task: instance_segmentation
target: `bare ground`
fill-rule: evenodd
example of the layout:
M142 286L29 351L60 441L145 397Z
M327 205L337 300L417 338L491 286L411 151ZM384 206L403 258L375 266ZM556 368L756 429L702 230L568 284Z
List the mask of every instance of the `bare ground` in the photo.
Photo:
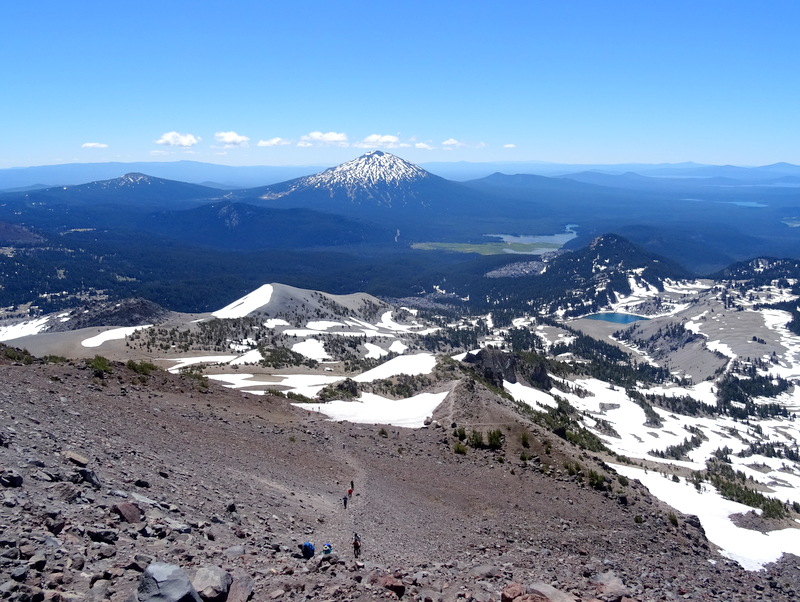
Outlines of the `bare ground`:
M713 550L693 521L679 514L676 527L669 520L669 510L635 482L624 485L592 454L587 454L523 419L484 390L454 398L438 416L469 427L480 424L502 428L506 441L501 452L471 449L463 456L454 452L450 425L417 430L328 422L279 398L251 396L162 371L143 378L119 364L101 379L77 360L68 364L0 365L0 415L4 448L0 446L0 470L21 476L22 486L4 488L0 519L0 596L14 600L40 588L54 599L126 599L135 591L143 567L152 559L177 564L190 573L202 566L219 565L240 579L253 579L253 599L369 600L397 596L375 582L378 574L394 575L404 585L406 598L440 600L499 600L501 591L509 582L550 584L573 599L636 600L796 600L800 559L790 558L759 573L748 573ZM296 557L298 543L331 543L341 564L306 562ZM115 504L134 502L143 512L143 521L127 523L114 512ZM80 467L67 456L70 451L84 456L100 487L75 474ZM609 492L587 486L588 469L608 475ZM361 534L365 554L358 565L348 547L354 530ZM352 479L356 489L346 511L341 503ZM579 462L582 472L570 477L563 464ZM521 447L521 433L529 433L530 447ZM40 553L45 563L30 563ZM522 451L533 457L523 463Z

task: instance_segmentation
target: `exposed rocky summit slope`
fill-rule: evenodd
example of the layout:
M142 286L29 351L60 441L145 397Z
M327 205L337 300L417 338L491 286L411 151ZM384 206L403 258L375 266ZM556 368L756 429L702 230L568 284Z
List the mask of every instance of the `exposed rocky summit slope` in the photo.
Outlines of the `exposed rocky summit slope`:
M257 397L227 390L197 378L147 370L142 364L42 363L4 348L0 365L0 482L3 486L0 513L0 598L15 600L150 600L147 593L136 593L144 571L161 576L174 570L157 562L181 567L205 600L368 600L401 597L414 600L713 600L796 600L800 560L791 557L763 572L749 573L711 550L695 520L677 513L674 517L638 483L617 479L597 455L585 453L525 419L478 380L462 379L451 383L453 393L434 416L468 428L501 429L505 440L500 450L474 449L455 454L452 425L413 430L329 422L278 397ZM302 560L297 546L305 540L333 545L333 556ZM361 535L364 555L356 562L349 545L354 531ZM341 503L352 479L355 491L346 510ZM588 486L592 473L599 475L603 491Z

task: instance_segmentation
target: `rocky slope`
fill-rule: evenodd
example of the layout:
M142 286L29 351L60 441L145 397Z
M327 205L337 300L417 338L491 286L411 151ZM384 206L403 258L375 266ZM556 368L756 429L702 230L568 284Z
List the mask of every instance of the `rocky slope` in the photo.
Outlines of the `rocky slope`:
M0 598L15 600L128 600L135 595L145 569L156 561L181 567L200 590L216 572L225 575L227 594L204 589L202 600L365 600L401 597L416 600L539 600L796 599L800 560L792 557L759 573L748 573L710 548L696 522L658 503L641 485L616 478L599 457L582 451L532 423L477 380L462 377L450 383L453 393L434 417L447 426L413 430L329 422L280 398L250 396L218 387L201 379L148 370L142 365L88 365L84 362L45 364L4 348L0 368L0 480L3 498L0 510ZM456 454L454 430L448 420L470 429L501 429L505 440L500 450L470 448ZM303 561L297 547L305 540L333 546L334 556ZM356 562L349 545L354 531L361 534L364 555ZM352 480L356 487L346 510L341 502ZM590 486L592 472L599 476L603 491Z

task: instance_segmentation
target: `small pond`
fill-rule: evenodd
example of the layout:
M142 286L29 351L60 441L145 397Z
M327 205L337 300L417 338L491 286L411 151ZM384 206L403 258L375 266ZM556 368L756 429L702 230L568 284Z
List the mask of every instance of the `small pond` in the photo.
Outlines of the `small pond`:
M585 316L588 319L605 321L620 324L627 324L641 320L647 320L647 318L637 315L613 312L606 312L602 313L598 313Z

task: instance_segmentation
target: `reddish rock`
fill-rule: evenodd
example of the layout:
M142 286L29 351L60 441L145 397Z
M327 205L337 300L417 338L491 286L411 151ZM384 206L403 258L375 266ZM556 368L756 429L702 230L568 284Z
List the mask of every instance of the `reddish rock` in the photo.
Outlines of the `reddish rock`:
M378 579L378 585L385 588L394 593L400 598L404 595L406 587L401 581L394 577L389 575L387 575Z
M136 523L142 521L142 513L140 508L135 504L128 502L124 502L113 506L112 510L122 518L125 522L132 523Z
M501 595L501 602L510 602L515 599L520 597L524 593L522 586L518 583L511 583L502 590Z

